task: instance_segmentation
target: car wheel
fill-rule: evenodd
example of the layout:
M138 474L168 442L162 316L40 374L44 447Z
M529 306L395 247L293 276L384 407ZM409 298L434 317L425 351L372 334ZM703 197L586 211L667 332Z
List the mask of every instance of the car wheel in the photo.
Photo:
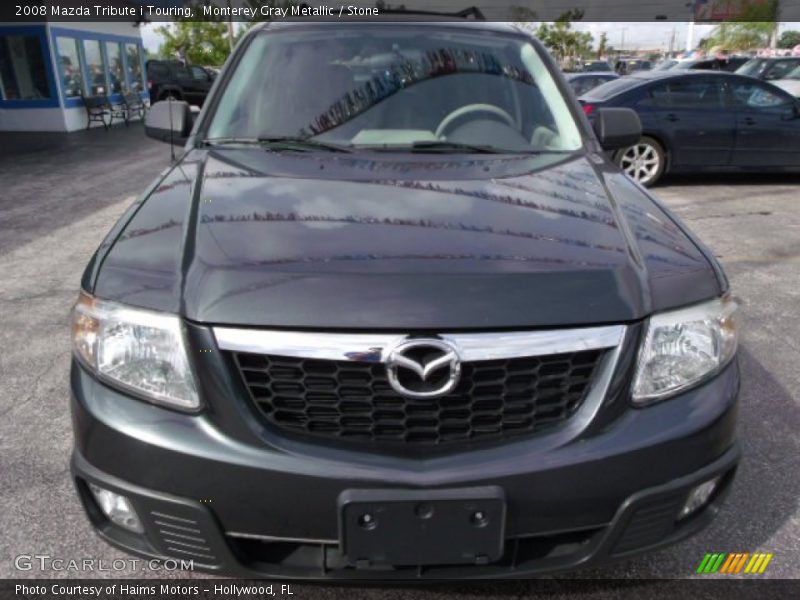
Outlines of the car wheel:
M638 182L647 187L653 185L662 175L666 166L666 154L660 143L654 139L644 135L637 144L621 150L616 154L615 161L622 171Z

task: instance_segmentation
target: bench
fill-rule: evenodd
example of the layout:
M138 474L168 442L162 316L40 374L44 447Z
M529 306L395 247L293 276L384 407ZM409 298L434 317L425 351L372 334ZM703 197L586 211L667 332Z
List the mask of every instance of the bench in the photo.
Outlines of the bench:
M83 100L87 113L87 130L91 127L91 122L101 122L107 131L115 118L122 118L128 125L128 114L124 105L120 104L114 105L104 93L103 95L83 96Z
M122 94L122 104L126 113L126 126L134 114L142 120L143 120L146 112L146 106L140 94L136 92L127 92Z

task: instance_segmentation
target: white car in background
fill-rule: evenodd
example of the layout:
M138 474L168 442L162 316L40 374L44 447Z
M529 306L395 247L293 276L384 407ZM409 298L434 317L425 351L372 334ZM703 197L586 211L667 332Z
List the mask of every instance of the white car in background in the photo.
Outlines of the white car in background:
M796 97L800 98L800 65L790 72L782 79L770 82L783 89Z

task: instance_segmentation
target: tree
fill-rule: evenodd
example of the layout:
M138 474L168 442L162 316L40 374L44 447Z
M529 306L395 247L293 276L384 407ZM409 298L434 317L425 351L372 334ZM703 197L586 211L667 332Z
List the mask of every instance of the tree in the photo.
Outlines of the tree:
M778 47L784 49L791 49L799 45L800 45L800 31L794 30L785 30L781 35L778 41Z
M727 22L719 24L704 42L704 48L714 48L727 51L741 51L768 46L774 27L774 23L768 22Z
M768 46L773 41L777 31L779 11L779 0L742 0L742 8L738 22L723 22L715 28L707 39L704 47L730 51L739 51Z
M227 25L222 22L180 20L172 24L159 26L155 31L163 37L164 41L159 50L161 56L168 59L177 59L194 64L217 66L223 64L229 53L229 43L227 37Z
M226 23L217 21L213 18L203 17L202 5L206 3L201 0L195 0L184 4L192 9L194 16L190 18L175 17L173 24L159 26L154 30L165 39L159 49L159 54L165 59L177 59L194 64L213 66L220 66L228 56L230 49L227 37L228 32Z
M597 58L600 59L608 55L609 51L608 37L606 32L602 32L598 44L597 54Z
M574 66L578 59L590 55L593 38L589 32L578 32L571 29L572 22L582 19L584 14L582 10L572 9L565 12L554 23L542 23L537 30L536 35L555 57L562 67L570 68Z

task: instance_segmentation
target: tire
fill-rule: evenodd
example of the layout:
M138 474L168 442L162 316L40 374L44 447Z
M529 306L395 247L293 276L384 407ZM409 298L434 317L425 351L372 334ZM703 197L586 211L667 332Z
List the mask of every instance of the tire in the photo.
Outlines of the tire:
M644 186L649 187L653 185L659 180L666 170L667 158L664 148L657 140L648 136L642 136L638 143L618 151L614 157L614 161L624 173Z

